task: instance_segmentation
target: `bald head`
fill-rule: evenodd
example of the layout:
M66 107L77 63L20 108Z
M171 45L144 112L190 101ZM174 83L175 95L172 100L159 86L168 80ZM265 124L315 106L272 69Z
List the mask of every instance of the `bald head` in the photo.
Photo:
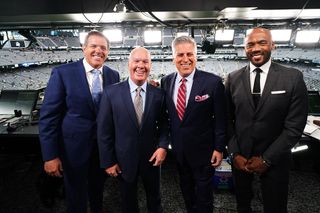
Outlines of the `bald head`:
M271 51L275 48L274 43L272 40L272 38L270 30L263 28L254 28L248 35L245 40L245 50L247 57L250 61L251 63L257 67L259 67L268 62L271 56Z
M147 79L149 75L151 67L151 58L150 53L146 48L142 47L138 47L134 49L130 52L128 66L129 70L130 78L136 85L141 86Z
M253 28L251 32L246 36L245 42L247 43L247 40L251 38L250 37L254 36L258 34L264 34L265 38L266 36L270 42L272 42L272 38L271 31L269 29L258 27L260 28Z
M137 47L135 48L130 52L129 57L129 61L133 59L133 57L137 52L140 53L138 52L142 53L143 52L148 55L149 60L151 61L151 56L149 50L145 49L147 48L141 47Z

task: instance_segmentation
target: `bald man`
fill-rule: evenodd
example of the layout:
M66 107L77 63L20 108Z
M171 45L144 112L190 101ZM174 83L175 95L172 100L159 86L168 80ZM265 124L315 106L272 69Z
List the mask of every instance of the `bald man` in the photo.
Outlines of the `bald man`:
M168 127L165 109L165 99L164 92L160 89L148 84L147 79L151 69L151 59L149 51L142 47L137 47L130 53L128 66L129 72L129 79L125 81L110 87L105 91L102 98L97 122L98 126L98 141L100 153L101 167L104 168L107 174L120 180L120 187L123 213L138 213L139 209L137 195L137 187L138 177L140 176L146 192L147 204L148 213L162 213L160 193L160 166L165 159L168 146Z
M255 174L260 178L264 212L269 213L278 213L287 212L287 206L288 188L291 153L291 149L299 140L302 134L307 118L307 90L304 82L302 73L294 68L285 67L271 61L271 53L275 46L270 31L263 28L254 28L245 40L245 51L250 63L246 66L229 74L226 81L226 91L228 102L229 133L228 150L232 158L232 165L238 212L243 212L247 213L252 212L250 204L253 196L252 187L253 180Z

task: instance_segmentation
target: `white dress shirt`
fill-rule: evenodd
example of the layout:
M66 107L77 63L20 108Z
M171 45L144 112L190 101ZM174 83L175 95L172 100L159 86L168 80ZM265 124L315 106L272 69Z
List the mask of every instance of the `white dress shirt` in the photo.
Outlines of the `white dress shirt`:
M83 64L85 69L87 80L89 85L90 91L92 94L92 89L93 75L94 75L91 71L95 69L96 68L94 68L87 62L85 58L83 60ZM103 77L102 79L103 71L103 66L98 69L96 69L100 71L99 79L100 77L101 87L101 91L103 91Z
M130 78L128 80L130 89L131 99L132 97L132 101L134 104L134 100L137 92L136 89L140 86L136 85ZM146 94L147 82L146 82L141 86L140 87L142 88L140 94L142 96L143 102L143 110L145 107Z
M186 81L185 83L186 85L186 108L187 106L190 95L192 87L194 74L195 74L195 69L189 76L185 77ZM173 100L175 104L176 107L177 103L178 90L182 81L181 81L183 77L177 72L177 76L176 77L174 89L173 96Z
M260 67L259 68L263 71L260 74L260 89L262 95L263 91L266 81L270 66L271 66L271 57L268 62L267 62L263 65ZM257 68L259 67L254 66L250 61L250 79L251 93L253 92L253 88L256 74L257 73L253 71Z

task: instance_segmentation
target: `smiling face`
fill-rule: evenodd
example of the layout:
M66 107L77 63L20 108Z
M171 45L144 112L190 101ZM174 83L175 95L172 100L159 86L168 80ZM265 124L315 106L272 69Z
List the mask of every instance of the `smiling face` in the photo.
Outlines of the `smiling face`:
M251 63L257 67L259 67L266 63L270 59L271 55L271 51L275 48L274 43L272 40L271 34L269 30L262 28L256 28L252 30L252 32L246 37L245 44L245 50L247 57L251 62Z
M102 36L96 35L90 35L87 39L87 43L85 43L83 47L84 57L89 64L94 68L97 69L103 66L103 65L107 58L109 52L108 47L108 43L106 39Z
M132 51L129 57L129 60L128 65L130 78L136 85L141 86L147 79L149 75L151 67L151 59L150 54L148 50L142 47L138 47L133 50Z
M193 43L187 42L184 42L176 44L174 49L173 56L174 57L173 61L179 73L182 77L186 77L190 75L195 68L197 60L196 56L195 47Z

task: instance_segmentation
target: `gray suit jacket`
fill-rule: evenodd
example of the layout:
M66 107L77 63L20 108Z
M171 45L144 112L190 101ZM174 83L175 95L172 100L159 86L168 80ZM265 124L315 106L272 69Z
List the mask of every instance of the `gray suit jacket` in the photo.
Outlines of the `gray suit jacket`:
M293 68L289 68L272 62L268 74L265 86L258 106L255 109L250 88L249 69L249 65L229 74L226 83L226 91L228 106L228 118L229 122L228 133L229 138L228 147L229 153L238 153L248 158L252 156L261 156L273 164L277 164L281 159L291 154L291 149L299 140L302 134L306 122L308 106L307 91L301 72Z

